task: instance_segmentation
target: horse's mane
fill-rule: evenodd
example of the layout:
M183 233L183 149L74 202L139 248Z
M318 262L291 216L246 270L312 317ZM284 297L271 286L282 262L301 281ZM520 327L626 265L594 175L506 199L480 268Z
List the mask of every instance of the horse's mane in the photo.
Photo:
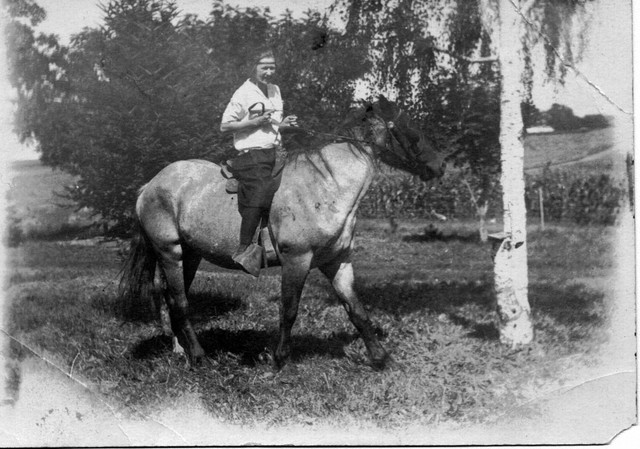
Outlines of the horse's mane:
M356 155L370 157L370 152L366 150L365 146L370 146L373 141L373 138L370 126L366 123L364 114L365 106L350 111L345 120L331 131L327 132L318 132L298 133L286 142L287 154L287 161L290 162L304 158L309 159L311 156L321 154L322 150L330 145L345 144L346 149Z

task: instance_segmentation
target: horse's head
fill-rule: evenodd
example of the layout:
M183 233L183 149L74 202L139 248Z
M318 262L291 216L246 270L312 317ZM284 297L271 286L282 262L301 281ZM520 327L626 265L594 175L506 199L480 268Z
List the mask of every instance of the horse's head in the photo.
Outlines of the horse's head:
M424 181L442 176L444 172L444 155L437 150L435 143L426 136L397 105L389 101L382 94L377 101L366 108L366 116L371 124L376 145L379 149L379 156L381 160L390 165L417 175Z

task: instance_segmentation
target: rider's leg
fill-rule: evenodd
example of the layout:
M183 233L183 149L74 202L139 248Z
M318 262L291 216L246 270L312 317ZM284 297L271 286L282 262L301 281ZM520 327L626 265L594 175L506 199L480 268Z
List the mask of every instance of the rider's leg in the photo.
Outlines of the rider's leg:
M240 231L240 242L236 253L241 253L252 243L256 230L260 222L262 214L262 209L257 207L243 207L241 211L241 218L242 216Z

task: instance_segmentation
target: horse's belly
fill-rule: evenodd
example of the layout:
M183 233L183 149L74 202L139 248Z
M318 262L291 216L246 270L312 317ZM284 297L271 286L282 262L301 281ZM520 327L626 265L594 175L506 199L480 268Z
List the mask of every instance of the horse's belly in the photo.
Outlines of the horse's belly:
M194 249L206 259L217 264L229 258L238 245L240 224L241 218L237 208L237 196L228 194L223 191L210 192L190 198L183 207L179 221L181 238L185 244Z

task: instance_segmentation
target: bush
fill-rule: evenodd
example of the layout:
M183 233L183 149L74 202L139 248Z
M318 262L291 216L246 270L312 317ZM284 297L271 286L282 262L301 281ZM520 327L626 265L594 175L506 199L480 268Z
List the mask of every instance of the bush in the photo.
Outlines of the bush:
M583 225L595 224L602 225L609 225L614 224L625 194L625 189L623 183L615 180L607 174L588 174L565 171L552 171L547 169L540 175L526 177L526 199L528 213L532 216L539 216L539 189L542 187L545 219L556 221L568 221Z
M463 183L464 178L472 184L477 184L475 177L456 171L437 181L423 182L417 177L395 172L388 174L380 174L374 180L360 207L360 215L370 218L394 217L399 218L431 218L435 213L443 215L450 219L462 219L475 217L476 211L468 189ZM489 210L493 211L491 215L501 213L499 186L494 179L495 189L498 193L491 196L489 202Z

